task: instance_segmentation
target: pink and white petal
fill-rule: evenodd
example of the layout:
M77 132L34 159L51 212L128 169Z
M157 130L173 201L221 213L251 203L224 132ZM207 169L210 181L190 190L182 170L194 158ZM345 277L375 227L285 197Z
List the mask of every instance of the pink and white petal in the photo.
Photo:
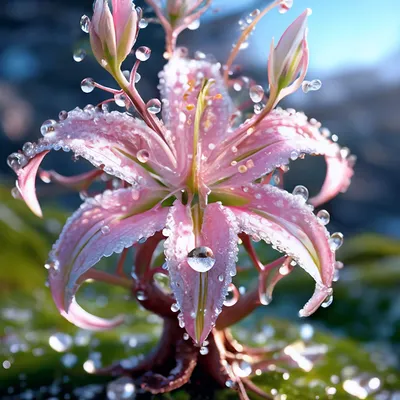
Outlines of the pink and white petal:
M37 198L36 192L36 188L35 184L37 172L42 161L49 151L44 151L37 155L32 159L29 162L25 167L20 169L16 172L18 177L17 184L18 189L23 199L27 205L36 216L43 217L42 211Z
M322 136L317 123L311 123L303 113L280 110L274 110L264 118L254 130L250 130L249 134L236 147L234 152L230 149L224 153L220 151L220 156L210 164L205 173L205 179L207 183L223 181L222 185L240 185L253 181L281 166L288 164L290 160L295 160L302 154L322 155L326 157L342 159L340 148L337 144Z
M244 193L240 188L240 197L246 197L251 201L244 207L232 207L238 222L240 230L247 234L272 244L273 247L291 257L307 272L311 275L316 282L316 294L301 315L308 315L324 301L331 289L335 267L335 254L330 247L328 231L318 220L309 207L300 196L296 196L270 185L249 185ZM325 298L320 294L325 292Z
M171 286L181 313L178 317L188 333L196 343L201 344L207 337L213 327L218 316L221 311L231 281L236 272L237 242L237 226L235 218L231 211L216 203L209 205L205 209L200 237L196 240L190 208L183 205L179 202L175 202L168 217L166 226L168 238L165 243L165 253L171 282ZM187 258L189 252L197 246L208 246L214 252L215 264L208 272L196 272L188 263Z
M65 187L76 190L82 190L86 188L97 178L104 173L100 170L93 170L80 174L72 176L64 176L52 170L43 170L39 171L40 179L46 183L53 182Z
M309 200L313 206L317 207L335 197L340 193L345 192L351 183L351 179L354 173L353 166L354 168L355 158L353 157L341 156L343 157L326 157L327 170L325 180L321 189L320 192Z
M213 80L214 84L210 88L207 94L207 98L210 103L206 108L202 116L200 126L200 140L203 156L207 157L217 143L227 136L229 120L232 110L232 104L220 72L221 65L202 60L189 60L175 54L164 68L160 75L160 87L163 100L163 118L167 128L172 132L170 139L173 143L180 167L180 171L185 171L190 167L191 163L189 155L193 153L193 137L197 98L203 86L204 80Z
M69 313L69 308L79 286L77 282L82 275L92 267L103 257L108 257L115 253L120 253L126 248L130 247L141 239L146 239L164 227L168 209L155 205L165 196L165 192L148 189L143 190L129 189L120 189L112 192L106 192L86 201L68 220L50 254L50 266L49 281L56 304L62 314ZM69 317L74 318L75 313Z

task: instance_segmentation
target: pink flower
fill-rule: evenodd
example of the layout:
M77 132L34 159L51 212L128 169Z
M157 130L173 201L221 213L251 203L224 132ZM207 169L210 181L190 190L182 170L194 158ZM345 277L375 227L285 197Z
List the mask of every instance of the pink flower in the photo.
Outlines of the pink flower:
M335 248L340 245L340 236L332 239L302 195L289 193L272 183L268 177L302 154L324 155L328 164L328 175L322 191L312 202L317 205L346 188L352 173L352 161L340 149L338 145L322 135L318 124L308 121L304 114L274 109L243 136L243 124L236 128L232 126L232 114L235 110L220 73L220 65L173 56L162 73L160 82L163 101L163 124L147 124L127 113L111 112L92 107L72 110L58 122L48 120L42 129L44 137L30 147L29 154L15 153L8 160L18 176L18 188L29 207L37 214L42 214L35 193L34 181L42 159L52 149L73 152L122 182L122 188L107 191L87 200L68 220L50 255L49 270L50 285L55 302L62 315L78 326L95 329L104 329L120 323L121 319L106 321L84 312L74 300L80 284L101 258L119 253L160 232L164 235L165 265L180 314L180 323L197 343L203 343L224 307L224 301L236 270L239 234L244 233L256 240L263 240L288 256L314 278L316 287L314 295L300 313L304 316L311 315L330 294L335 267ZM69 184L87 181L90 176L86 175ZM147 118L154 122L158 119L147 112Z
M136 40L139 31L138 24L140 17L131 0L112 0L112 13L109 6L109 0L96 0L94 6L94 13L91 21L89 30L92 49L95 56L99 63L105 68L111 72L120 66L130 52Z

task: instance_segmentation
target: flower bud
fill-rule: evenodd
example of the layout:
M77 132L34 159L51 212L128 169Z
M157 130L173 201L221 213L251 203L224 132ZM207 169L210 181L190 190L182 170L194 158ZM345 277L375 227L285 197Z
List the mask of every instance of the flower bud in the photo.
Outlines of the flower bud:
M109 0L95 0L94 11L92 20L90 24L90 38L92 50L99 63L105 68L111 72L120 66L130 52L136 40L138 32L138 22L139 18L138 13L131 0L112 0L112 13L109 4Z
M285 93L279 97L283 97L296 90L300 87L301 83L304 79L308 65L308 49L306 37L307 33L307 17L311 14L311 10L307 9L287 28L275 48L271 45L271 51L268 64L268 74L271 91L277 97L282 90ZM300 77L296 79L299 74L300 72Z

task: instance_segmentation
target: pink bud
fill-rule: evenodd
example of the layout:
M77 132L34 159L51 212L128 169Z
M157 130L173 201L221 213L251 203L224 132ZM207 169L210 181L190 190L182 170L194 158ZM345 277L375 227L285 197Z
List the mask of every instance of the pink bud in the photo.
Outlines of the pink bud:
M90 27L90 39L93 52L96 58L103 67L109 70L112 70L120 66L130 52L136 40L138 32L138 12L130 0L112 0L112 12L110 9L109 0L96 0L94 8L94 12Z
M285 96L296 89L301 85L301 81L304 80L308 65L308 50L306 37L307 33L307 18L311 13L311 9L306 9L286 30L279 41L277 46L274 49L272 41L271 47L271 51L268 64L268 75L271 88L276 94L290 86L291 90L285 90ZM299 79L296 79L301 72Z

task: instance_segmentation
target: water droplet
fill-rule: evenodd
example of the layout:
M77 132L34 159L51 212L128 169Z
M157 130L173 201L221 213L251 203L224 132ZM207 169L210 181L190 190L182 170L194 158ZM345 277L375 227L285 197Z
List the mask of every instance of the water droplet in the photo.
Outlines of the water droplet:
M150 156L148 151L146 149L142 149L137 152L137 157L138 161L142 163L146 163L149 159Z
M236 387L236 382L233 382L235 381L229 379L229 381L228 379L225 383L225 386L229 388L233 388Z
M81 19L80 20L80 24L81 30L85 33L89 33L90 19L87 15L82 15Z
M59 116L59 120L62 121L66 120L68 117L68 112L64 110L62 110L61 112L60 110Z
M77 362L78 360L78 356L72 353L68 353L64 355L63 355L61 359L61 361L65 368L73 368Z
M139 290L136 292L136 296L139 301L143 301L147 300L147 296L145 292L141 290Z
M335 251L339 249L342 245L344 240L343 235L343 234L339 232L336 232L332 234L329 240L329 242L331 250Z
M240 363L236 362L232 365L234 373L239 377L243 378L247 377L252 373L252 369L251 364L245 361L241 361Z
M141 20L140 18L139 25L138 23L140 29L144 29L148 26L148 22L147 19L143 18Z
M145 46L142 46L138 48L135 53L136 58L140 61L143 62L147 61L150 58L151 54L151 50L149 47Z
M136 71L135 73L134 82L137 83L141 80L141 74L140 76L139 72Z
M223 305L227 307L230 307L236 304L238 300L237 296L235 296L233 285L228 288L228 289L226 297L224 301Z
M264 89L259 85L255 85L250 87L249 94L251 99L254 103L258 103L262 101L264 96Z
M294 188L292 193L294 196L298 196L302 198L305 202L306 200L307 202L309 195L308 189L305 186L299 185Z
M290 159L294 161L295 160L299 157L299 153L297 151L293 150L290 155Z
M302 89L304 93L308 93L310 91L316 91L320 89L322 85L322 83L320 80L316 79L315 80L309 81L303 81L302 85Z
M244 165L240 165L238 168L238 172L241 173L243 173L247 172L248 168Z
M200 20L198 19L194 21L187 27L190 30L197 30L200 26Z
M85 93L89 93L93 91L95 87L94 81L93 78L86 78L82 80L81 85L81 90Z
M101 232L104 235L106 235L110 233L110 227L108 225L104 225L103 227L102 225Z
M152 114L156 114L160 112L161 110L161 104L160 100L154 98L154 99L149 100L146 105L147 110Z
M120 107L126 107L127 99L127 97L123 91L122 93L118 93L114 95L114 100L116 105Z
M174 312L178 312L180 309L178 304L177 303L173 303L171 306L171 311Z
M330 221L330 215L328 211L326 210L320 210L316 215L319 222L323 225L327 225Z
M49 337L49 344L52 349L58 352L64 352L68 350L72 345L73 341L70 335L63 333L59 332L59 333L54 334Z
M279 12L279 13L283 14L287 12L293 5L293 0L282 0L280 5Z
M200 354L203 355L207 355L209 353L209 349L207 347L203 346L200 348Z
M51 120L46 120L42 125L40 129L42 135L44 136L49 133L54 132L57 122L54 120L49 119Z
M16 172L22 168L26 165L28 161L24 154L15 152L8 156L7 161L8 166L14 170Z
M124 376L107 384L107 400L130 400L136 398L136 388L132 379L126 376Z
M23 145L22 150L23 152L27 157L31 157L35 155L36 146L32 143L31 142L27 142Z
M265 293L260 293L259 296L259 300L261 304L266 306L270 304L272 300L272 298L269 294Z
M194 270L198 272L206 272L210 270L214 265L216 260L215 260L213 252L209 247L201 246L202 247L197 247L189 252L187 257L187 261L190 267Z
M300 336L302 340L307 341L311 340L314 335L314 328L309 324L302 324L300 327Z
M218 279L221 283L222 282L224 281L224 277L221 273L218 277Z
M79 62L83 61L86 56L86 51L84 49L78 48L80 49L75 50L73 54L73 58L75 62Z
M11 194L14 199L21 199L22 197L20 192L18 188L17 187L14 187L13 189L12 187Z
M185 340L189 340L189 334L185 332L183 335L183 339Z
M330 306L332 304L333 300L333 294L331 294L327 296L325 300L321 305L321 307L326 308Z

